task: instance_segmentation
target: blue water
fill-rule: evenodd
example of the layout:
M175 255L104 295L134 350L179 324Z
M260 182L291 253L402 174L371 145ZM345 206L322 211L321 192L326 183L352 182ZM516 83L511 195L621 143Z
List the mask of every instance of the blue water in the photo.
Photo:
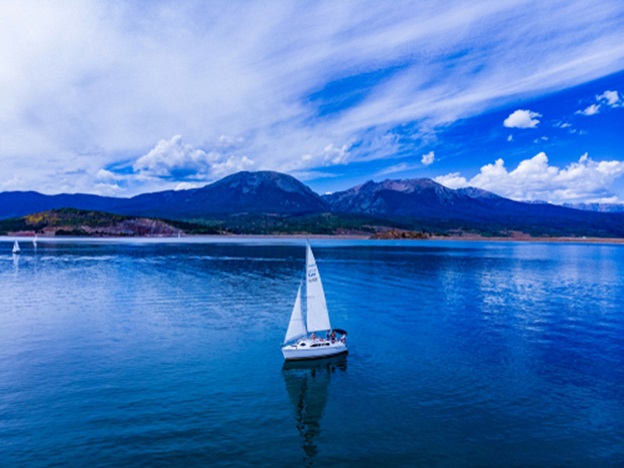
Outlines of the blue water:
M0 242L0 463L4 466L366 466L623 466L624 449L624 246L530 243L393 242L317 240L312 242L327 296L333 325L349 331L349 356L315 364L284 366L280 348L305 261L303 240L211 240L154 241L40 240L37 250L23 242L21 255L13 259L9 239Z

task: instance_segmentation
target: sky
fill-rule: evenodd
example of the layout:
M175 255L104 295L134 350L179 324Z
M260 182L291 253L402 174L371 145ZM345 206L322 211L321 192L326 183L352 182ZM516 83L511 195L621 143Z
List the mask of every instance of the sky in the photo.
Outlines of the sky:
M599 202L624 203L624 4L621 0L391 1L292 1L1 0L0 15L0 191L33 190L45 193L89 193L125 197L147 192L200 187L241 170L275 170L293 175L319 193L342 191L369 180L431 178L450 188L474 186L517 200L538 200L556 203Z

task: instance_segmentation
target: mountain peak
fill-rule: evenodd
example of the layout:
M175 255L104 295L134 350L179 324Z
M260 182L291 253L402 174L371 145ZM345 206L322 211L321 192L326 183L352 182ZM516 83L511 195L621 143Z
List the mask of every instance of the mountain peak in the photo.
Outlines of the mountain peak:
M388 190L397 192L410 193L425 189L443 187L443 186L432 180L427 178L419 178L415 179L387 179L381 182L377 182L370 180L363 184L346 191L344 192L369 192L367 193L378 192L384 190Z
M456 190L456 192L467 196L474 199L498 199L502 198L500 196L488 191L474 187L463 187L465 188L460 188Z
M517 203L481 189L471 187L454 190L444 186L429 178L415 178L417 179L386 180L379 182L369 181L362 185L343 192L338 192L324 197L333 211L353 214L357 213L385 217L397 217L436 218L451 216L469 217L471 213L477 215L487 202L491 205L508 202L512 204Z
M272 171L243 171L230 175L199 190L199 198L196 202L196 209L211 213L298 213L326 211L328 207L321 197L297 179L289 175Z
M410 193L429 188L433 188L439 185L431 179L425 178L419 178L415 179L397 179L399 180L386 179L378 184L378 189L391 190L399 192Z
M273 187L287 192L298 193L315 194L310 189L295 178L289 175L273 171L242 171L237 173L230 175L218 181L211 185L204 187L204 189L211 187L228 187L233 190L239 189L247 193L254 193L262 188Z

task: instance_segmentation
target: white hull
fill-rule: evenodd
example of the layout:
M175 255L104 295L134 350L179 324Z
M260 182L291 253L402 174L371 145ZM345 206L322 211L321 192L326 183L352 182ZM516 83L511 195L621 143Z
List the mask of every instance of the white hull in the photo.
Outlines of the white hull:
M345 342L338 340L333 342L326 340L317 340L305 339L293 344L283 346L282 350L285 360L301 360L323 358L349 352Z

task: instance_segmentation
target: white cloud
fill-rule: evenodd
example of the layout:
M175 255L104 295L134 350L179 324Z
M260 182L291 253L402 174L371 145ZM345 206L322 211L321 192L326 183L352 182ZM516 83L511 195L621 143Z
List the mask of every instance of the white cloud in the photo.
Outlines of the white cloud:
M611 108L620 107L622 106L622 102L619 95L618 91L612 91L608 90L603 93L595 97L596 102L590 105L583 110L579 110L575 113L580 115L589 116L594 115L599 113L603 107Z
M324 159L326 163L330 163L336 165L343 164L347 162L349 155L348 146L344 145L337 147L332 143L324 147Z
M385 168L379 171L374 175L378 177L387 175L416 170L420 168L417 164L404 163L400 163Z
M436 181L450 188L473 186L516 200L542 200L555 203L570 202L589 202L614 196L610 191L615 180L624 175L624 161L594 161L585 154L578 160L561 169L555 166L551 166L545 153L541 152L531 158L520 162L516 168L510 171L506 168L503 159L499 159L493 164L488 164L482 167L479 173L469 180L457 173L436 177Z
M597 114L600 112L600 105L598 104L592 104L582 110L577 111L576 114L584 115L585 116L589 116Z
M242 5L224 0L171 2L72 0L63 1L25 0L18 2L0 2L0 134L1 186L17 181L17 188L49 191L96 191L96 171L131 161L142 173L142 179L126 180L128 193L158 186L158 177L195 171L198 178L245 167L305 172L336 164L346 172L348 163L393 157L401 143L387 137L394 126L413 122L417 136L433 135L438 127L531 97L551 93L620 71L624 60L621 1L604 0L598 9L591 1L541 2L537 0L423 2L397 2L391 10L382 2L322 0L308 4L266 0ZM154 142L181 133L193 149L169 147L168 159L150 149ZM329 96L324 92L336 83L350 83L345 96ZM83 175L59 175L66 168L81 168ZM378 82L357 78L380 75ZM343 97L359 96L347 106ZM611 103L614 94L603 97Z
M337 175L333 173L320 171L300 171L302 172L294 171L291 175L301 181L307 181L315 179L331 179L337 177Z
M160 140L155 147L135 162L133 169L141 174L153 177L166 178L176 177L182 178L189 176L194 179L207 180L250 168L255 164L245 156L228 155L214 151L207 152L200 148L196 148L189 144L183 143L181 135L177 135L168 140Z
M421 161L422 165L428 166L432 164L435 160L435 156L434 151L430 151L422 156Z
M244 143L244 138L240 137L235 137L224 135L220 135L216 142L216 146L220 148L231 148L235 147L240 146Z
M611 91L607 90L602 94L595 97L599 102L603 102L607 105L611 107L617 107L620 103L620 99L619 95L617 91Z
M192 189L198 188L202 187L206 185L205 183L198 183L184 182L180 182L182 183L177 184L174 189L176 191Z
M469 183L466 178L462 176L459 172L455 172L445 175L436 177L434 180L439 183L449 188L455 189L469 186Z
M118 185L114 183L96 183L94 193L105 196L120 196L123 192L123 188Z
M96 174L96 175L95 179L100 182L107 183L113 183L118 181L122 179L120 175L105 169L100 169Z
M539 123L537 117L541 117L541 114L528 110L524 110L520 109L515 111L506 118L503 123L505 127L512 128L535 128Z
M18 176L14 176L12 177L4 180L0 182L0 190L5 191L10 191L19 190L24 182Z

